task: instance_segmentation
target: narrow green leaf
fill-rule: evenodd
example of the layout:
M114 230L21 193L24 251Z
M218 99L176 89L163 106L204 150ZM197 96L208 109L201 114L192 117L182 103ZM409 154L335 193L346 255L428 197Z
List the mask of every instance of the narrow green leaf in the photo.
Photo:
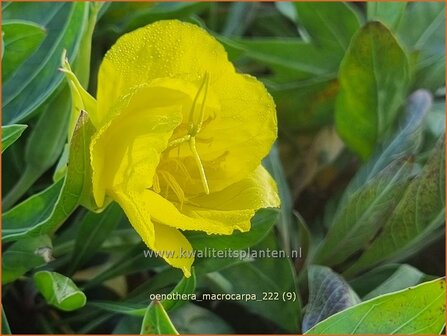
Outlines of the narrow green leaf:
M104 212L97 214L89 211L83 218L79 226L73 251L70 264L70 274L74 273L79 267L84 265L87 261L93 257L96 251L100 248L102 243L108 238L110 234L117 226L123 218L123 213L120 207L116 203L112 203Z
M389 166L354 193L349 195L349 199L344 203L344 207L338 210L335 216L328 232L315 257L315 262L321 264L330 266L337 265L344 261L358 251L365 249L383 225L399 202L401 196L408 184L412 168L412 163L407 160L397 160L389 165Z
M393 31L397 29L404 14L407 3L405 2L367 2L367 17L369 21L379 21L385 24L389 28Z
M90 302L89 305L108 311L115 313L118 313L135 316L144 316L147 310L145 307L147 304L147 294L150 293L159 294L165 292L165 288L157 288L153 290L145 290L143 296L128 296L126 300L121 302L99 301ZM196 287L196 275L193 267L190 278L183 277L170 292L172 299L166 298L167 299L156 301L161 303L166 311L172 311L184 305L189 301L176 298L176 294L180 296L185 295L194 294Z
M303 269L306 267L310 260L309 256L311 252L312 244L312 236L308 226L305 221L300 214L296 211L294 211L294 220L298 226L298 230L297 234L299 238L297 247L294 249L299 249L300 253L299 257L295 261L295 267L299 273L299 277L300 276L304 275Z
M2 114L3 123L8 124L16 123L27 118L40 106L44 103L59 86L62 81L63 75L57 70L60 63L60 58L63 49L68 49L68 56L72 59L77 54L82 33L85 28L88 12L88 3L80 2L78 3L11 3L3 12L3 19L25 20L34 22L43 26L47 30L47 35L37 51L22 64L9 78L3 85Z
M422 171L411 183L400 197L400 201L386 222L382 231L374 240L367 249L345 273L350 276L386 260L401 259L418 250L435 237L439 236L443 228L445 209L445 159L444 141L440 141Z
M360 27L360 17L350 4L339 2L295 2L298 23L302 24L309 35L311 41L324 50L335 52L337 60L341 60L350 43L352 37ZM342 26L339 22L343 22Z
M397 292L384 295L362 303L336 314L321 322L305 333L308 334L407 334L439 334L443 330L445 323L445 279L439 279L429 282Z
M140 334L144 335L151 334L161 335L165 334L174 335L178 335L178 333L171 321L163 306L160 302L154 301L148 307L143 320Z
M80 117L73 137L70 149L70 158L67 173L64 179L57 182L39 194L33 196L18 205L3 215L3 241L16 240L25 236L33 236L53 232L64 222L80 203L83 196L87 193L91 192L90 184L91 180L89 176L90 163L88 147L94 129L84 112Z
M8 320L7 319L3 306L2 304L2 335L11 334L11 332Z
M35 233L35 235L39 235L39 228L44 223L47 218L51 217L51 213L53 212L55 203L57 202L63 184L63 180L60 180L41 192L32 196L16 206L2 215L2 241L5 242L13 241Z
M107 301L91 301L88 305L92 307L95 307L108 312L128 315L131 316L144 316L147 309L142 304L136 303L131 303L127 302L125 303L121 302Z
M2 134L2 138L1 142L2 146L2 153L17 140L28 126L26 125L15 124L15 125L6 126L2 126L1 128Z
M34 276L34 281L35 285L45 299L47 303L63 311L72 311L81 308L85 305L87 300L85 294L81 291L78 288L71 279L59 273L46 271L39 271Z
M66 138L70 109L70 94L67 88L59 93L46 104L42 108L40 116L29 137L28 137L25 149L25 168L19 180L16 184L4 198L2 204L5 209L8 209L15 204L38 179L46 171L56 162L62 151Z
M302 328L303 332L307 331L316 325L316 324L332 315L344 310L361 302L357 295L343 278L335 273L328 267L313 265L308 269L309 297L309 302L305 310Z
M276 143L271 149L270 153L263 161L266 168L277 183L281 205L279 217L277 222L277 226L280 232L282 241L282 245L286 251L290 251L293 247L295 250L298 246L296 228L292 219L292 212L293 206L290 191L279 155L278 145Z
M327 60L327 54L321 52L315 45L296 38L258 38L248 39L219 37L219 39L226 47L231 49L233 53L237 52L235 59L246 57L256 61L264 66L268 66L275 74L275 78L283 81L288 79L293 80L302 80L307 79L313 76L321 76L331 74L335 77L337 68Z
M68 146L64 147L67 137L67 127L70 120L70 136L79 116L79 111L72 111L71 95L68 86L64 85L54 92L53 96L44 104L38 110L40 117L29 138L26 146L25 155L25 159L26 167L20 179L14 188L6 196L3 202L3 207L8 208L12 206L38 178L50 168L59 158L58 168L55 174L59 177L64 174L64 170L68 159ZM91 44L92 36L95 25L100 4L91 3L88 5L90 10L88 19L85 23L86 27L82 33L82 38L80 42L80 49L74 60L73 68L81 83L86 86L88 84L90 64ZM64 152L61 157L62 149Z
M87 282L84 288L90 288L101 284L105 281L121 275L134 273L143 271L163 265L163 259L158 257L146 257L144 253L148 248L142 243L130 249L130 251L123 253L121 257L103 272Z
M3 252L2 257L2 283L5 284L13 281L24 275L25 273L34 268L47 263L52 260L52 244L51 239L47 236L38 236L40 237L22 239L15 243Z
M83 87L87 88L89 86L92 40L93 33L98 17L98 12L100 12L102 8L108 7L110 3L105 6L105 3L91 2L89 5L89 15L86 28L81 39L79 52L74 60L72 65L73 71ZM67 116L70 115L69 120L68 131L65 132L65 136L68 132L69 143L71 138L73 131L80 113L77 104L72 99L73 96L70 94L71 97L65 99L64 104L60 109L64 109ZM67 142L64 147L62 154L60 157L53 175L53 179L56 180L65 174L68 159L69 146ZM94 208L89 204L82 204L88 208Z
M45 28L32 22L20 20L5 20L2 24L2 31L4 35L4 44L5 52L2 61L2 80L4 84L7 81L9 77L39 46L45 37L46 33Z
M379 22L371 22L364 26L354 38L344 58L340 67L339 79L341 87L337 99L335 112L337 131L348 146L355 152L365 159L369 157L377 143L379 143L394 121L406 94L409 82L409 69L407 57L391 32Z

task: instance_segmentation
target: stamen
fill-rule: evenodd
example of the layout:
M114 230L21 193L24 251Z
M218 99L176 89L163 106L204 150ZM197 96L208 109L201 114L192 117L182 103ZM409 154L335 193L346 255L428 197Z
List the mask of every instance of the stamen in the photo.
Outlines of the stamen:
M187 179L191 180L192 178L188 170L183 162L179 159L174 159L175 165L176 165L176 169L179 169L181 173L183 173L186 177Z
M202 101L201 108L199 116L199 122L197 126L193 131L193 136L197 134L201 129L203 124L204 116L204 109L208 91L209 81L209 77L208 73L205 73L204 78L205 86L205 90L204 95Z
M156 172L154 175L153 184L153 188L156 193L160 193L161 189L160 187L159 178Z
M179 184L178 183L174 176L172 176L169 172L165 171L160 171L160 173L166 182L166 183L172 190L178 199L180 203L180 208L182 208L185 200L185 196L183 190Z
M209 188L206 176L202 162L196 148L195 141L195 137L191 137L190 141L189 142L191 150L193 153L194 158L198 167L201 180L204 190L206 194L209 194Z

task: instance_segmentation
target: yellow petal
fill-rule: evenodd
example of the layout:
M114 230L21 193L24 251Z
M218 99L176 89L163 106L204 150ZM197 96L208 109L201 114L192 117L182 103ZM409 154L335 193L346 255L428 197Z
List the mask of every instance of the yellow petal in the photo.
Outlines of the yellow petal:
M186 277L190 276L190 271L194 258L192 247L188 241L180 231L175 228L163 225L152 220L151 216L149 212L150 198L146 197L150 191L134 192L128 192L116 191L111 195L122 207L134 228L149 248L158 253L158 255L164 258L167 263L174 267L182 269Z
M250 221L256 211L261 208L270 207L279 207L280 203L275 182L266 170L261 165L246 178L232 185L221 191L208 195L195 198L186 203L181 207L178 203L175 205L158 194L149 190L144 193L147 200L147 207L153 219L163 224L185 230L198 230L207 232L209 234L231 234L235 228L241 231L248 231L250 228Z
M190 82L197 82L207 71L212 73L210 78L219 77L221 72L234 71L232 64L228 62L225 50L214 38L201 28L192 24L172 20L170 21L159 21L121 36L111 49L107 52L101 65L98 76L98 111L101 120L107 120L109 114L119 98L126 93L129 88L145 83L149 83L153 80L159 78L180 78Z
M277 136L277 120L274 102L262 83L250 76L233 73L227 73L215 81L212 86L212 90L217 93L220 104L220 112L203 129L197 137L197 150L200 154L208 180L210 190L218 191L244 178L261 164L261 160L267 155ZM190 185L185 189L193 189L199 183L195 181L195 185Z
M189 242L185 237L178 229L157 223L154 224L156 238L153 250L160 253L169 265L181 269L186 277L190 277L191 273L191 267L194 261L194 257L192 247ZM169 250L169 254L165 252ZM172 251L174 255L170 255Z
M163 158L163 167L170 175L177 175L174 171L178 165L178 158L189 173L177 180L183 192L194 195L203 192L208 188L212 192L221 190L245 177L258 166L266 155L277 136L277 122L274 102L261 82L250 76L238 74L228 60L226 52L217 40L200 27L189 23L173 20L157 22L134 31L121 37L106 55L100 68L98 82L98 113L103 123L113 117L115 103L129 88L159 79L170 78L193 84L197 91L204 79L207 78L206 112L207 116L202 128L195 139L198 156L194 154L185 142L178 151L174 150ZM190 97L195 95L189 91ZM185 125L179 129L187 129ZM207 178L204 184L204 174ZM183 124L187 123L184 117Z
M244 179L235 183L221 191L195 198L191 200L192 205L188 204L183 207L183 212L190 217L205 219L209 221L218 221L228 226L229 222L235 228L244 232L250 230L251 224L251 219L257 210L263 208L278 208L280 204L276 183L262 165L260 165Z
M172 92L166 89L142 86L133 90L122 98L115 108L120 112L94 135L90 148L91 161L93 173L93 192L96 202L100 208L103 204L106 192L111 192L116 189L123 190L141 190L152 186L154 172L159 162L160 154L166 147L173 131L182 120L182 105L166 105L166 100Z
M155 245L155 233L154 224L151 219L147 206L145 205L146 201L142 194L136 191L130 192L125 192L117 190L111 195L124 211L131 224L142 239L149 248L153 248Z

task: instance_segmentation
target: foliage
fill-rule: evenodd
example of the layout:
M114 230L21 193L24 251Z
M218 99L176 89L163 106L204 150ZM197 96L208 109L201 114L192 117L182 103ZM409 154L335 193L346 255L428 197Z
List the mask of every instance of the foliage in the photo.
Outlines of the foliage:
M155 333L247 333L368 334L379 333L428 334L441 333L445 324L444 236L445 198L445 6L444 2L375 2L361 3L319 2L273 3L69 2L40 3L2 2L2 187L2 333ZM69 88L60 71L61 57L66 54L81 85L96 97L97 73L104 54L121 35L162 19L180 19L206 28L224 47L238 72L252 74L262 81L276 102L280 137L263 163L278 185L281 209L260 209L251 221L251 231L223 236L194 231L184 232L196 252L237 250L240 257L197 256L190 279L159 257L150 254L118 205L108 200L103 210L92 206L89 146L93 130L87 112L70 118L73 106ZM256 258L251 254L269 250L286 252L283 258ZM205 295L225 295L225 299L204 299ZM254 299L234 295L253 294Z

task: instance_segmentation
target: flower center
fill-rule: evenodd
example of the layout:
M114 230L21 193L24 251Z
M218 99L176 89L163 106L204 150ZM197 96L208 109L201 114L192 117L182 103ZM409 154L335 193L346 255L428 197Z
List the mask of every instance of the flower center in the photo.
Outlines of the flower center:
M184 136L171 141L168 145L168 150L176 147L184 143L188 143L196 163L204 190L206 194L209 194L209 187L205 171L199 154L196 145L196 135L202 130L204 115L204 109L208 92L209 80L209 74L205 73L201 84L194 98L192 106L189 114L188 127L188 133ZM200 107L199 106L198 102L201 102Z

